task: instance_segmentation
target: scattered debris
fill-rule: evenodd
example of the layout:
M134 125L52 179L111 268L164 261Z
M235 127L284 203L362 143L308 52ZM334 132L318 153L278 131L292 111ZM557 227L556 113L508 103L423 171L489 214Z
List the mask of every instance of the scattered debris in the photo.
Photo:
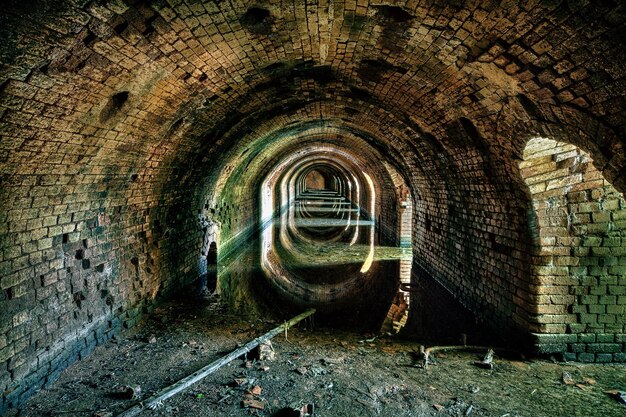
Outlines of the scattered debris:
M119 388L118 392L114 395L116 398L129 400L134 399L139 399L141 392L141 387L138 385L134 386L123 386Z
M483 360L481 361L474 361L474 365L486 369L493 369L493 359L494 351L493 349L489 349L486 354Z
M223 402L227 399L231 397L231 394L228 394L224 395L221 399L217 401L217 404L221 404Z
M562 376L562 382L566 385L574 385L575 383L575 381L571 374L567 371L563 371Z
M334 358L330 358L326 357L328 358L322 358L320 361L322 364L327 366L332 365L339 365L344 362L344 357Z
M360 398L357 398L355 401L367 407L367 408L371 408L371 404L364 400Z
M242 407L245 408L251 408L255 409L262 410L266 407L265 406L264 402L257 400L249 398L245 398L242 402Z
M274 361L276 355L272 344L270 340L269 340L262 342L259 346L259 359L263 361L264 360Z
M314 414L314 405L312 404L305 404L307 405L303 405L300 410L300 416L302 417L306 417L313 416Z
M240 386L244 385L248 383L248 379L246 378L235 378L231 384L231 386Z
M473 410L473 405L469 405L469 406L465 412L464 416L469 416Z
M147 339L147 343L152 344L152 343L156 343L156 336L153 334L151 334Z
M224 415L302 417L309 414L302 404L315 403L316 415L405 415L408 404L415 404L424 414L436 416L450 415L464 417L473 401L478 403L468 416L489 415L510 417L514 415L558 415L564 404L583 415L617 415L626 407L604 393L604 389L626 389L619 384L609 385L623 376L610 366L584 364L573 366L553 365L542 359L525 362L512 362L499 356L496 371L484 372L474 367L472 361L483 359L488 347L470 354L446 351L445 360L441 350L429 356L431 366L428 371L419 372L409 366L419 363L419 346L412 342L394 344L385 339L377 340L375 350L357 342L364 335L350 334L345 336L346 350L339 345L343 334L292 333L292 343L286 344L273 339L277 359L272 363L255 361L251 371L238 366L244 361L239 358L203 387L164 401L160 411L150 412L149 391L163 381L170 384L195 363L225 354L238 343L242 346L248 336L244 333L232 336L237 325L229 322L220 328L213 319L215 345L208 339L179 329L174 335L138 328L140 337L133 337L108 346L107 356L96 355L80 363L80 373L64 373L59 383L60 389L44 391L43 399L36 397L22 413L31 416L52 414L48 410L64 410L53 414L92 417L113 417L103 411L117 409L131 403L127 400L115 401L110 394L119 390L121 385L141 383L144 411L140 415L165 415L173 417L192 415ZM184 349L175 349L193 338L207 346L202 354L207 357L193 359L191 345ZM557 377L566 368L576 381L569 390ZM243 400L257 400L264 406L263 410L252 407L242 408ZM397 350L393 356L381 352L388 342ZM372 356L363 358L358 355L358 347L372 351ZM158 344L147 344L147 335L157 334ZM325 369L329 375L315 377L316 368ZM295 374L297 367L307 367L306 376ZM92 380L98 383L98 389L88 389ZM138 369L129 364L140 357ZM124 362L114 362L115 356L127 358ZM78 394L79 400L67 406ZM197 332L204 332L204 326L199 326ZM235 378L241 381L241 386L233 382ZM241 317L244 327L248 318ZM18 417L10 411L7 417ZM171 347L176 351L175 355L169 353ZM467 347L453 350L467 351ZM363 407L355 399L361 398ZM353 391L354 384L361 389ZM261 392L253 388L258 384ZM517 411L507 413L506 408ZM129 349L131 356L124 356ZM204 399L197 399L200 392Z
M146 400L146 404L139 404L132 407L119 415L119 417L133 417L140 413L145 405L150 406L150 405L164 400L187 388L192 385L201 380L221 367L240 357L255 348L261 343L268 340L284 331L286 335L289 328L299 322L315 313L316 309L310 309L286 322L281 326L276 327L263 335L252 340L242 347L198 370L192 374L165 388Z
M301 375L305 375L308 371L309 370L305 367L299 367L295 369L296 372Z
M252 395L256 395L257 396L261 394L262 390L262 388L258 385L256 385L254 386L245 392L248 393Z
M621 404L625 404L626 406L626 391L614 390L605 390L607 391L603 391Z
M375 336L367 339L359 340L359 343L370 343L374 342L377 338L377 336Z
M113 413L112 412L100 411L93 414L93 417L113 417Z

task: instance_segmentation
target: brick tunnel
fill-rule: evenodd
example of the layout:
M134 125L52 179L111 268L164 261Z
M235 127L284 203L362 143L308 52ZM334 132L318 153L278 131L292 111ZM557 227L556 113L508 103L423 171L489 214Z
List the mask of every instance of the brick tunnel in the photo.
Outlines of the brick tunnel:
M9 1L0 14L0 355L0 411L20 405L72 363L133 326L163 302L200 282L235 310L283 317L313 306L328 326L421 335L444 298L501 343L581 362L626 362L626 123L626 8L621 1L293 1L97 0ZM443 328L457 319L436 314Z

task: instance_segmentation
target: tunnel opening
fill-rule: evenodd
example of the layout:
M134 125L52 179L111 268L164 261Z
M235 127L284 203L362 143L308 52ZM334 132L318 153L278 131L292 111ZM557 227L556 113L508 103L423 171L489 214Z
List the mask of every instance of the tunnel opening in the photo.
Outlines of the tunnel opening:
M207 207L216 207L216 214L224 226L233 221L231 210L219 208L230 199L229 195L244 189L257 189L258 198L250 201L242 216L246 227L224 234L224 250L220 252L218 279L221 297L237 310L284 316L314 305L318 310L316 323L337 327L380 331L383 326L391 333L397 333L406 321L407 293L400 289L400 282L410 282L411 266L411 194L404 178L392 164L377 162L386 159L369 151L357 153L344 143L346 139L310 138L308 146L303 146L296 135L274 145L284 147L284 151L276 151L268 164L264 153L234 153L240 157L249 158L249 162L240 162L247 169L230 173L220 191L207 196ZM349 144L370 149L362 139L355 136ZM298 130L298 135L310 136L309 130ZM398 312L388 313L395 301Z
M10 0L4 5L0 28L0 368L0 415L10 415L42 387L50 387L24 415L101 411L107 392L138 377L147 394L214 353L241 343L305 308L317 306L326 344L341 336L355 342L346 348L343 374L370 381L358 401L343 401L349 414L416 415L434 413L432 404L442 404L448 414L538 415L526 399L510 409L488 402L502 397L500 378L513 376L505 365L488 375L500 386L470 392L450 379L434 392L421 390L408 352L377 366L388 333L414 339L408 346L457 343L462 332L474 344L474 328L493 337L487 342L578 361L626 362L626 266L623 193L626 189L623 1L464 2L460 1L258 2L97 0ZM272 414L275 399L286 406L291 387L319 381L323 389L298 391L312 404L340 408L339 398L357 396L350 380L333 380L341 372L313 373L313 363L298 363L312 372L296 373L283 362L285 375L248 367L243 371L269 385L265 414ZM598 390L552 392L558 412L592 414L611 385L598 379ZM202 415L241 414L239 393L221 401L222 390L207 390ZM66 380L55 387L55 381L74 361L92 357L86 384ZM102 395L84 407L78 387L82 385ZM120 349L106 362L91 353L104 346ZM134 360L143 360L157 370L135 375ZM296 355L312 358L319 341L313 341ZM190 407L181 400L179 414L194 414L201 398ZM44 411L46 398L58 394L56 405ZM186 314L169 314L173 299ZM437 365L456 376L446 357ZM536 392L549 403L548 383ZM286 343L281 358L295 362ZM360 328L372 329L372 337L361 337ZM317 357L314 365L335 368ZM121 413L121 402L106 411ZM426 397L424 408L413 406Z
M304 185L306 190L330 190L329 185L328 187L326 179L318 170L314 169L308 173L304 179Z
M218 250L219 228L219 223L207 214L199 214L199 221L202 231L203 239L200 254L198 261L198 277L195 283L196 291L199 296L206 297L210 295L219 293L218 282Z
M345 161L338 165L326 156L311 156L286 165L279 174L269 175L262 185L261 217L264 228L261 233L261 265L265 279L285 306L302 308L314 306L318 311L318 322L334 326L373 330L380 330L399 287L400 279L399 272L409 273L405 264L402 269L399 263L402 253L400 244L402 232L405 240L410 233L406 221L403 230L399 224L400 212L377 211L383 200L378 193L382 185L356 166ZM396 297L403 311L395 316L399 328L405 305ZM393 195L387 195L388 204L398 199L394 189ZM382 224L381 218L394 219L391 225ZM384 238L376 231L390 228ZM400 204L389 204L389 209L397 210ZM346 157L338 153L335 158Z

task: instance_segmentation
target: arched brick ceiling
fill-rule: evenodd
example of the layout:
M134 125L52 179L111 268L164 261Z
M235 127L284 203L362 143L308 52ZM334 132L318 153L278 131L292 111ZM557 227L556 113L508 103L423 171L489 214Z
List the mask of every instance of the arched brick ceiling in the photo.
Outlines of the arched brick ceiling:
M381 153L424 194L424 203L443 220L449 212L462 217L452 226L466 231L468 218L521 211L528 199L516 165L528 138L538 135L569 141L590 152L597 167L620 191L625 189L624 160L624 36L625 6L619 1L485 1L358 2L322 1L315 3L266 1L262 2L134 1L10 1L3 11L0 33L1 200L10 209L3 224L6 230L22 230L21 210L30 209L35 214L54 205L80 219L92 219L98 210L114 210L129 223L113 222L123 235L136 233L135 222L169 219L167 227L161 225L145 239L190 240L171 223L181 219L181 207L201 208L202 198L214 191L221 174L234 170L245 150L267 144L268 138L283 138L315 120L340 131L355 132ZM505 219L512 224L507 239L516 239L524 228L523 219ZM164 268L176 270L175 263L165 262ZM17 239L5 236L8 245Z
M390 166L402 176L413 195L412 239L415 273L430 276L487 323L498 329L522 329L522 333L543 332L531 268L533 249L528 227L530 195L517 167L528 139L538 136L574 144L590 154L594 165L619 191L626 191L626 4L618 0L397 0L244 1L150 0L6 0L0 13L0 315L2 329L13 370L0 370L0 390L15 398L3 400L0 411L28 391L39 388L75 358L137 321L157 300L196 279L202 236L197 217L209 213L220 222L222 238L236 237L244 240L254 224L259 178L302 144L346 148L374 173L384 173ZM240 275L221 280L238 301L250 294ZM220 242L220 254L238 250L234 239L230 249Z
M511 139L491 134L501 112L512 113L511 106L541 121L568 122L575 131L591 120L598 125L584 144L592 152L601 153L613 177L618 177L623 155L624 88L623 61L624 6L619 2L555 1L501 2L413 2L359 3L328 1L311 4L296 2L209 2L160 0L148 2L15 2L3 18L3 122L43 141L51 134L63 151L80 142L85 165L99 166L118 163L120 158L136 168L149 167L148 161L171 160L180 152L205 150L208 145L218 154L236 142L220 143L221 134L237 120L253 114L266 113L259 120L316 102L331 115L345 113L346 122L358 121L363 126L382 122L373 116L363 123L357 115L375 115L380 108L419 126L445 144L449 140L448 126L464 116L474 121L488 141L487 147L511 147ZM21 162L11 155L8 162L15 167ZM599 128L607 139L595 137Z

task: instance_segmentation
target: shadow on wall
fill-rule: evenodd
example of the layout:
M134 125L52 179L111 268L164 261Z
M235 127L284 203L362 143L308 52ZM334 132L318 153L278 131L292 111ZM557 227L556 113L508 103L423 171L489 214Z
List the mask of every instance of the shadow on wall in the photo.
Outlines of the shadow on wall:
M470 345L506 346L506 342L502 340L502 335L492 332L485 325L480 323L474 314L463 306L449 291L431 277L418 265L414 264L410 292L410 299L411 307L406 326L401 330L400 335L405 338L418 341L426 345L459 345L465 342Z

